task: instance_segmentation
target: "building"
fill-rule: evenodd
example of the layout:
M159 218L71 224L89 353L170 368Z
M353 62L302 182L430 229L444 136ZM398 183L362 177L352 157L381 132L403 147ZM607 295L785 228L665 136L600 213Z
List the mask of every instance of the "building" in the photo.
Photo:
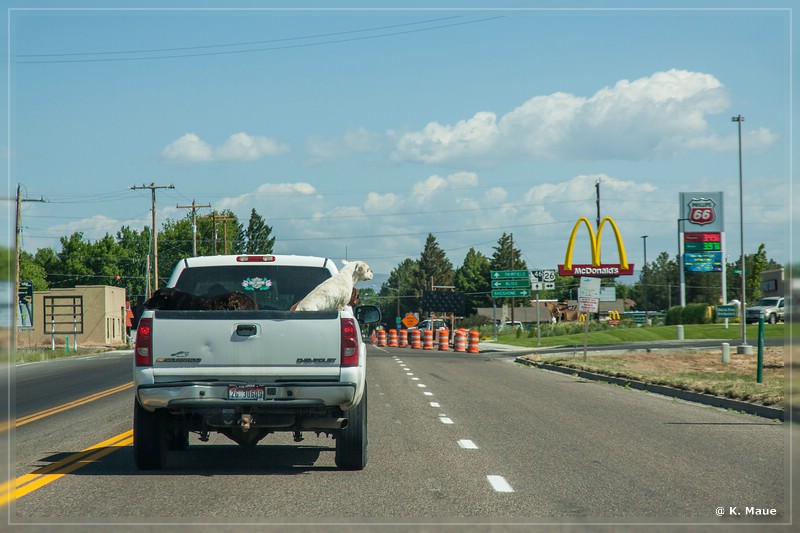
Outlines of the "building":
M764 271L761 275L761 281L760 285L761 295L765 297L772 296L785 296L784 269L780 267L780 269Z
M61 288L33 293L32 323L28 326L20 326L17 336L19 346L50 346L54 340L57 346L64 346L69 338L69 345L88 346L121 346L127 344L126 329L126 292L124 288L109 286L78 286L73 288Z

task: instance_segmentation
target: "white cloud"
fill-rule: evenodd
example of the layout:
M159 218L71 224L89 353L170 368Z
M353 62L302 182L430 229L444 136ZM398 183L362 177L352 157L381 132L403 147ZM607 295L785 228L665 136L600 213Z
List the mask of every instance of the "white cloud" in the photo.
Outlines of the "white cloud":
M621 80L612 87L602 88L588 98L561 92L532 98L498 119L496 113L485 111L478 112L470 118L448 125L431 122L420 131L399 136L393 155L396 160L443 164L452 164L485 162L513 156L527 158L562 160L603 160L608 159L641 160L667 157L693 150L727 146L728 141L719 141L708 129L707 117L724 111L729 105L728 93L722 83L711 74L674 69L633 80ZM755 148L763 150L775 141L775 135L764 129L757 134L750 132Z
M210 161L212 158L213 150L210 145L203 141L195 133L187 133L166 146L162 151L162 157L169 161L180 161L187 162Z
M287 152L290 148L286 144L271 138L262 136L252 136L246 133L241 132L232 135L220 146L215 148L201 139L194 133L187 133L166 146L161 153L163 159L172 162L236 161L253 161L266 156L274 156Z

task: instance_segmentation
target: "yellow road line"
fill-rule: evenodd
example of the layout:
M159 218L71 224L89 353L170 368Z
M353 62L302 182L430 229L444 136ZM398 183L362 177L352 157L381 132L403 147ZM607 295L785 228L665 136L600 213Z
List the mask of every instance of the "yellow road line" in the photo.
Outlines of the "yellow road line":
M115 451L122 447L131 445L133 441L133 431L130 430L85 449L57 462L39 469L31 473L19 477L15 480L0 484L0 506L7 505L11 500L21 497L50 483L63 476L89 464Z
M120 386L97 393L41 412L21 417L16 419L15 427L19 427L26 424L57 413L85 404L110 395L133 387L133 381Z

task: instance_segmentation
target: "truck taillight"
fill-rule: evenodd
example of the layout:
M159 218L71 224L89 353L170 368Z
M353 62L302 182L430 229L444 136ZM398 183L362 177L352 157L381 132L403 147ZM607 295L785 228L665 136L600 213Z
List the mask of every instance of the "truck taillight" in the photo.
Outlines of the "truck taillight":
M359 362L359 356L358 329L356 325L355 319L349 318L341 318L341 366L347 367L352 366L358 366Z
M142 318L139 323L136 336L135 349L135 366L152 366L152 318Z

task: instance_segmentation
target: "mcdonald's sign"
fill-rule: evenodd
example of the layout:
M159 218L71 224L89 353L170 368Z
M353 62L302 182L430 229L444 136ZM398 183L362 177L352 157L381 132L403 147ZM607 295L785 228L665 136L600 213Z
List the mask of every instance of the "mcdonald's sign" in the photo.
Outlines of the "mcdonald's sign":
M596 235L587 217L580 217L576 222L570 236L563 265L558 265L560 276L587 277L615 277L623 275L632 275L634 271L634 265L628 263L622 238L615 222L610 217L606 216L601 221ZM575 238L582 222L588 230L590 240L591 264L572 264L572 258ZM601 263L601 241L603 229L607 221L610 225L615 235L620 263L612 264Z

